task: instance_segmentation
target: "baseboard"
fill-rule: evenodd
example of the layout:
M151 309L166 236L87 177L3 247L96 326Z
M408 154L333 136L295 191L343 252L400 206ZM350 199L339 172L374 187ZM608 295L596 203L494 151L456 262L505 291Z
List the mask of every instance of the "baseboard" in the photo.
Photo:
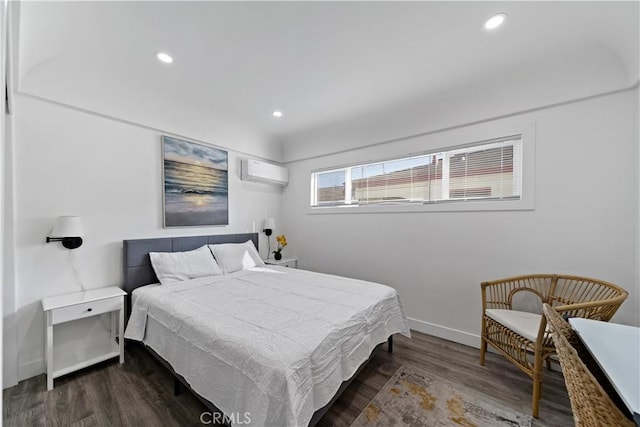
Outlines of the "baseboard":
M480 348L480 343L481 339L479 334L473 334L455 329L435 324L412 318L408 318L409 324L411 329L427 334L477 348Z
M20 364L18 368L18 380L21 381L41 374L45 372L45 363L44 358L40 359L36 359L36 360Z

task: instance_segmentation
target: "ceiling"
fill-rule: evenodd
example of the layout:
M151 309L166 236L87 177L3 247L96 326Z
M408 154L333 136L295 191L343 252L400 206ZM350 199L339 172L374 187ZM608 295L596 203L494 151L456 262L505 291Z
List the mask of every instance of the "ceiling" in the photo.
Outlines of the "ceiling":
M195 124L206 122L217 129L244 132L242 138L258 141L281 141L303 132L420 98L422 102L457 87L482 83L493 76L537 64L553 65L554 58L569 58L581 51L576 70L607 60L617 68L615 86L628 86L639 80L639 2L167 2L48 2L21 2L17 38L19 91L73 106L151 126L180 117ZM505 25L491 33L483 29L483 22L498 10L509 14ZM158 62L154 54L160 50L172 54L175 63L167 65ZM276 108L285 114L278 120L271 116Z

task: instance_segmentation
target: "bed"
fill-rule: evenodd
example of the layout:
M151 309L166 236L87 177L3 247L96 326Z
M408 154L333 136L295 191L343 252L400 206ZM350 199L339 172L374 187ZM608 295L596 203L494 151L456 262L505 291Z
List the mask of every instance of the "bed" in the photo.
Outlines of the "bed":
M277 266L258 266L218 276L202 277L159 286L149 259L149 252L179 252L193 250L207 244L242 243L251 240L257 249L258 233L240 234L133 240L123 240L124 266L124 289L130 296L130 314L125 338L140 342L173 373L176 379L193 391L212 412L224 413L229 424L275 425L314 425L365 365L377 347L397 333L409 335L408 325L395 290L380 284Z

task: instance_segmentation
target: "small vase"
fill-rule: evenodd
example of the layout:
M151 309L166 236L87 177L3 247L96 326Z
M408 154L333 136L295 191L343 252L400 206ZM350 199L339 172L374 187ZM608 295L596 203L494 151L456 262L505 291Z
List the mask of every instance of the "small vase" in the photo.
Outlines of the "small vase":
M282 259L282 254L280 252L276 252L275 254L274 252L274 259L278 261Z

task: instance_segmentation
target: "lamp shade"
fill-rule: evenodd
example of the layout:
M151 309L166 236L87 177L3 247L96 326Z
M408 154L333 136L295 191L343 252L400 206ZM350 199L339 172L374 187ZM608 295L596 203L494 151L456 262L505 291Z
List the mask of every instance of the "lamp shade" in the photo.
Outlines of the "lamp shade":
M83 227L79 216L59 216L56 221L51 234L54 237L84 237Z
M266 218L264 221L264 229L271 229L271 230L275 229L275 222L273 218Z

